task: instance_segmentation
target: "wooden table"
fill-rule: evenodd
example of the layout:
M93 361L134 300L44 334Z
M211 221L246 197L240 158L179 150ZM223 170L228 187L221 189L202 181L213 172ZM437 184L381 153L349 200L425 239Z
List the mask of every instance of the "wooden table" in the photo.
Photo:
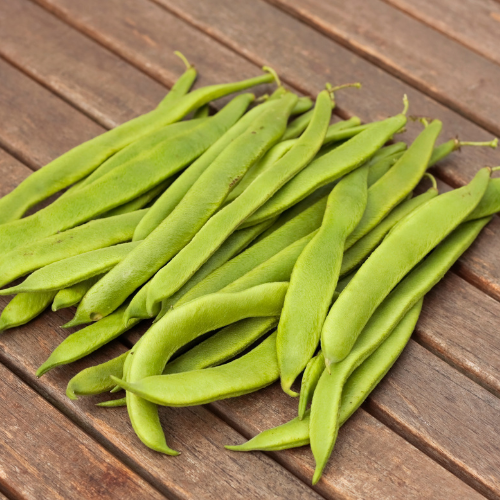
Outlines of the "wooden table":
M103 498L261 499L276 498L457 499L500 498L500 218L495 217L473 246L428 297L414 337L395 367L363 406L341 430L337 447L322 479L313 489L310 484L314 462L308 447L277 453L236 454L224 450L223 444L238 443L295 415L297 401L285 396L277 385L250 396L187 409L163 409L161 417L170 445L183 453L175 459L148 450L136 440L124 409L107 410L94 407L95 399L71 402L64 393L68 379L85 366L101 362L125 350L132 337L113 342L90 357L36 379L35 370L67 334L60 326L70 319L72 311L49 312L27 326L4 333L0 340L0 498L72 499ZM444 120L443 139L485 140L500 134L500 3L494 0L349 0L250 0L1 0L0 9L0 194L5 194L26 176L73 146L154 107L184 69L172 51L181 50L199 69L198 86L258 75L263 64L274 67L287 85L302 93L315 95L327 80L335 84L361 80L362 91L348 90L338 94L338 114L344 117L355 114L368 122L400 111L402 94L410 96L411 113ZM464 185L481 166L500 164L498 151L466 149L434 168L443 185ZM422 126L410 123L405 139L413 139Z

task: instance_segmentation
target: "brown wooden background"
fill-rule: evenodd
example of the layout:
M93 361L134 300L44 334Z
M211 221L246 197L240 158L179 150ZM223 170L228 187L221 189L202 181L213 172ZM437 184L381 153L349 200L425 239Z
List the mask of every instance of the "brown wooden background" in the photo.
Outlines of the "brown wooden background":
M83 367L100 362L125 350L131 337L116 341L81 362L57 369L37 381L33 373L67 334L60 326L71 318L72 311L49 312L27 326L4 333L0 339L0 498L60 499L89 498L263 499L274 498L459 499L500 498L500 218L496 217L464 257L428 297L413 340L387 378L341 431L338 444L323 479L313 488L309 485L314 463L308 447L277 453L234 454L223 449L224 444L237 443L294 416L297 402L284 395L277 386L246 397L188 409L164 409L161 414L169 444L183 454L173 459L145 449L136 439L123 409L109 410L94 407L95 400L71 402L64 393L67 380ZM444 120L443 140L456 135L464 140L486 140L500 133L500 2L492 0L215 0L0 0L0 194L5 194L31 172L82 141L154 107L184 69L172 51L181 50L199 69L198 85L235 80L259 74L261 65L272 65L291 88L314 96L327 80L334 84L361 80L363 90L338 93L338 114L344 117L355 114L368 122L400 111L402 94L408 93L412 113ZM442 182L455 187L467 182L480 166L500 164L499 151L465 149L434 169ZM411 124L405 138L410 141L421 128Z

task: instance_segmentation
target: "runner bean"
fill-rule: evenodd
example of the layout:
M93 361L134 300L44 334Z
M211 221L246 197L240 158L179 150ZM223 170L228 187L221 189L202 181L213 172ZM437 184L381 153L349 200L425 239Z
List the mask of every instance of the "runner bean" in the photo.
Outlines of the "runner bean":
M348 355L358 336L375 310L397 283L428 253L462 222L477 205L481 199L487 187L491 171L488 167L480 170L468 185L433 198L408 215L395 226L380 245L365 262L331 308L323 327L321 340L326 365L340 362Z
M134 231L137 224L147 210L141 210L132 213L91 221L83 225L20 247L4 255L0 263L0 287L19 277L54 262L97 249L106 247L131 240Z
M85 294L103 275L98 275L73 285L72 286L58 291L52 304L52 310L55 311L73 306L79 303Z
M279 140L284 131L289 114L297 99L295 95L288 93L283 97L276 101L254 120L248 129L230 144L205 171L198 179L173 212L133 251L90 290L82 300L77 310L72 326L102 318L114 310L136 289L144 283L187 244L216 210L220 207L231 188L251 165Z
M0 317L0 332L7 330L7 329L23 325L40 315L51 303L56 292L21 293L15 296L5 307Z

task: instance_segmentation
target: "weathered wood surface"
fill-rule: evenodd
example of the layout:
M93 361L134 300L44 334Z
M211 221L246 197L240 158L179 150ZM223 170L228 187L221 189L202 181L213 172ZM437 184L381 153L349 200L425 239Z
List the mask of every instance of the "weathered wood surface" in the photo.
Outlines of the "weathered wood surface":
M24 383L4 366L0 365L0 409L2 416L2 424L0 428L0 482L1 488L14 498L37 499L66 499L70 498L89 499L100 499L145 498L158 499L166 498L96 442Z
M228 453L221 448L293 417L297 403L274 386L261 393L200 408L162 411L162 419L170 444L184 453L176 460L148 451L136 441L123 409L107 410L94 407L92 400L69 401L63 392L68 379L81 368L121 353L125 348L118 340L82 362L55 370L37 381L33 372L67 333L59 327L72 316L70 311L46 314L29 325L6 333L1 340L0 360L92 437L92 453L112 454L129 467L130 476L151 483L160 493L178 498L315 498L318 494L331 498L480 498L478 491L490 498L500 496L498 418L499 368L498 329L500 289L500 265L497 256L500 233L500 219L496 218L455 268L461 277L451 273L428 297L415 337L426 349L413 343L378 391L370 398L367 408L377 419L362 410L343 428L335 455L315 493L308 485L314 465L309 451L302 449L269 455ZM441 102L494 131L491 115L480 100L459 100L460 81L453 86L448 75L440 75L435 83L421 71L419 58L412 59L413 68L398 67L402 79L418 87L418 91L375 66L389 67L405 48L402 42L382 55L388 60L381 64L379 40L362 19L354 19L364 30L354 34L358 55L345 48L348 29L353 29L347 16L341 24L347 32L334 35L327 13L321 17L323 35L281 10L297 4L292 0L273 0L280 8L261 2L214 0L207 2L164 0L117 0L77 2L66 0L36 0L40 6L25 0L6 0L0 8L0 53L8 62L0 61L0 144L17 159L0 149L0 195L7 192L30 172L26 165L35 170L74 145L153 107L184 68L171 51L181 49L197 66L201 75L199 85L258 75L260 64L271 64L294 89L313 95L327 79L335 83L357 79L366 82L362 95L350 90L338 95L341 115L357 114L365 120L377 119L400 110L399 95L407 93L416 112L445 120L444 138L458 134L465 139L487 139L491 135ZM434 170L452 185L464 184L483 163L497 163L498 153L482 149L456 154ZM491 63L454 42L445 42L445 50L466 52L479 73L490 74ZM429 28L404 15L405 22L426 34ZM405 138L410 140L420 129L411 124ZM383 8L398 20L402 14L394 8ZM445 51L433 53L434 65ZM316 5L310 0L302 5Z
M463 0L459 1L447 0L441 0L437 2L430 0L387 0L389 3L457 41L497 63L500 63L500 54L498 50L498 42L500 34L500 3L495 0Z

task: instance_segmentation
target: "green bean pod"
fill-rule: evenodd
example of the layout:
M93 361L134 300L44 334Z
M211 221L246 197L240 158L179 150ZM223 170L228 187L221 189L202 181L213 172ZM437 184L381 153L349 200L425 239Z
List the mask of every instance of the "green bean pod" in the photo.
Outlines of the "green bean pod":
M333 181L355 169L367 161L399 130L406 124L406 117L402 114L372 125L337 148L314 161L305 169L285 185L268 201L247 220L245 224L255 223L277 215L304 198L318 188Z
M254 108L247 113L202 155L191 165L181 173L175 181L155 203L147 215L138 226L134 235L134 240L141 240L146 238L171 213L198 179L224 149L230 145L233 141L246 131L253 121L273 104L269 101Z
M4 255L0 263L0 287L17 278L57 261L97 249L106 247L131 240L134 231L137 224L147 210L142 210L127 214L91 221L83 225L20 247Z
M191 111L206 103L218 98L259 84L272 82L273 77L270 73L262 76L235 83L211 86L199 89L181 98L167 110L160 108L131 120L74 148L32 174L11 192L0 200L0 224L18 219L31 207L68 186L73 184L88 175L113 154L140 137L154 130L174 122L178 121Z
M176 303L177 307L201 296L217 292L241 277L293 243L320 227L326 205L327 196L324 196L310 207L244 251L213 272L189 291Z
M432 187L424 193L416 197L403 202L391 211L388 216L384 219L368 233L357 241L354 245L344 252L340 274L342 276L346 275L363 262L378 245L392 228L402 219L417 208L439 194L436 187Z
M217 249L243 221L262 205L282 186L290 179L302 170L314 157L321 146L331 117L332 101L327 90L321 92L318 96L313 117L307 129L288 152L269 169L265 171L255 179L239 197L212 217L183 249L155 275L148 290L147 305L148 311L151 312L155 304L169 297L178 290Z
M119 215L139 210L147 206L166 190L173 181L175 177L172 177L152 189L132 200L111 210L100 216L101 217L106 217Z
M278 361L280 368L281 385L284 392L292 396L298 396L291 388L296 378L304 369L316 351L324 322L331 304L339 276L346 239L362 218L367 200L367 187L368 165L349 174L339 182L328 197L327 206L321 227L299 256L292 272L289 288L278 328L277 345Z
M7 330L7 329L23 325L40 315L50 304L54 297L56 292L51 292L24 293L18 294L6 305L0 317L0 332Z
M299 404L298 409L298 417L301 421L305 416L308 404L312 401L312 398L317 385L322 374L325 370L325 364L324 357L321 351L319 353L310 359L305 368L301 383Z
M338 430L338 403L343 383L353 370L372 354L402 319L443 276L475 239L481 230L491 219L485 218L475 221L463 223L453 232L420 264L399 284L377 309L361 333L349 355L340 362L330 366L331 374L325 371L320 380L313 397L310 427L311 445L317 464L315 478L319 479L322 470L333 448Z
M66 395L72 400L76 400L78 396L96 395L111 390L116 384L111 380L110 376L121 377L123 374L123 364L129 352L128 350L122 354L104 363L94 366L89 367L81 371L72 378L68 383L66 391Z
M402 219L389 233L381 244L364 263L330 310L322 331L322 346L326 365L340 362L348 355L358 336L375 310L393 288L408 272L467 217L478 204L487 188L491 171L488 167L480 170L468 185L432 199Z
M87 292L103 275L98 275L58 291L54 298L52 305L52 310L55 311L73 306L79 303L83 297Z
M157 147L143 152L140 156L132 159L128 162L117 167L93 183L76 191L69 196L60 198L45 208L21 220L0 225L0 252L6 252L29 241L47 236L70 228L87 221L131 200L151 189L176 173L200 155L228 129L243 113L253 98L251 94L243 94L234 99L213 117L200 125L193 131L160 143Z
M271 220L243 230L235 231L214 254L191 278L187 283L168 299L169 304L162 304L162 307L170 308L195 286L214 271L245 249L255 238L271 225L273 221ZM125 315L125 322L134 317L146 319L150 317L146 306L148 281L132 299ZM154 310L155 316L161 311Z
M500 178L490 179L488 186L484 195L479 203L472 213L469 215L467 220L473 220L494 214L500 211Z
M111 377L116 383L128 391L153 403L165 406L180 407L198 405L251 393L268 386L279 378L279 372L276 356L276 333L273 333L264 341L250 352L235 360L221 366L172 374L147 377L134 383L123 381L115 377Z
M209 104L206 104L196 110L193 115L193 119L197 119L209 117L210 113L210 108Z
M127 375L127 382L134 383L146 377L161 374L172 354L185 344L205 333L249 317L279 316L288 285L288 283L273 283L255 287L239 293L218 293L201 297L175 309L150 328L133 349L134 354ZM154 450L168 454L176 454L167 445L160 424L156 405L127 392L127 407L133 428L142 442ZM167 332L176 334L164 335Z
M130 242L95 250L64 259L45 266L31 274L28 278L19 285L6 289L0 290L0 295L8 295L25 292L57 291L81 282L85 280L104 273L108 271L120 262L131 250L137 246L139 242Z
M296 103L291 112L291 115L300 115L309 111L313 106L314 105L312 100L310 97L302 96L304 97L299 97Z
M90 325L72 334L68 337L53 351L49 357L40 367L36 372L36 376L40 377L55 367L71 363L84 357L116 338L137 324L139 320L131 321L126 326L122 318L127 305L124 305L112 314L100 321Z
M178 79L164 98L160 102L157 107L161 109L163 108L167 109L171 107L189 92L197 77L197 72L194 66L190 64L183 54L177 51L175 53L184 63L186 67L185 71Z
M133 251L90 290L81 302L71 326L100 319L110 313L126 300L129 295L152 276L188 243L215 211L220 207L231 188L252 164L279 140L286 126L286 121L297 98L294 94L289 94L276 101L254 120L249 128L229 145L199 178L173 212ZM154 308L148 306L148 313Z
M407 318L409 312L388 337L348 378L342 390L338 420L340 428L359 407L387 373L400 355L413 331L412 324ZM288 449L306 445L310 443L309 429L310 425L310 410L304 410L303 414L288 422L277 427L262 432L244 444L236 446L226 446L226 448L235 451L241 451L264 450L268 451ZM325 371L323 358L321 361L321 372L317 376L316 385L321 375ZM321 353L314 359L322 358Z

